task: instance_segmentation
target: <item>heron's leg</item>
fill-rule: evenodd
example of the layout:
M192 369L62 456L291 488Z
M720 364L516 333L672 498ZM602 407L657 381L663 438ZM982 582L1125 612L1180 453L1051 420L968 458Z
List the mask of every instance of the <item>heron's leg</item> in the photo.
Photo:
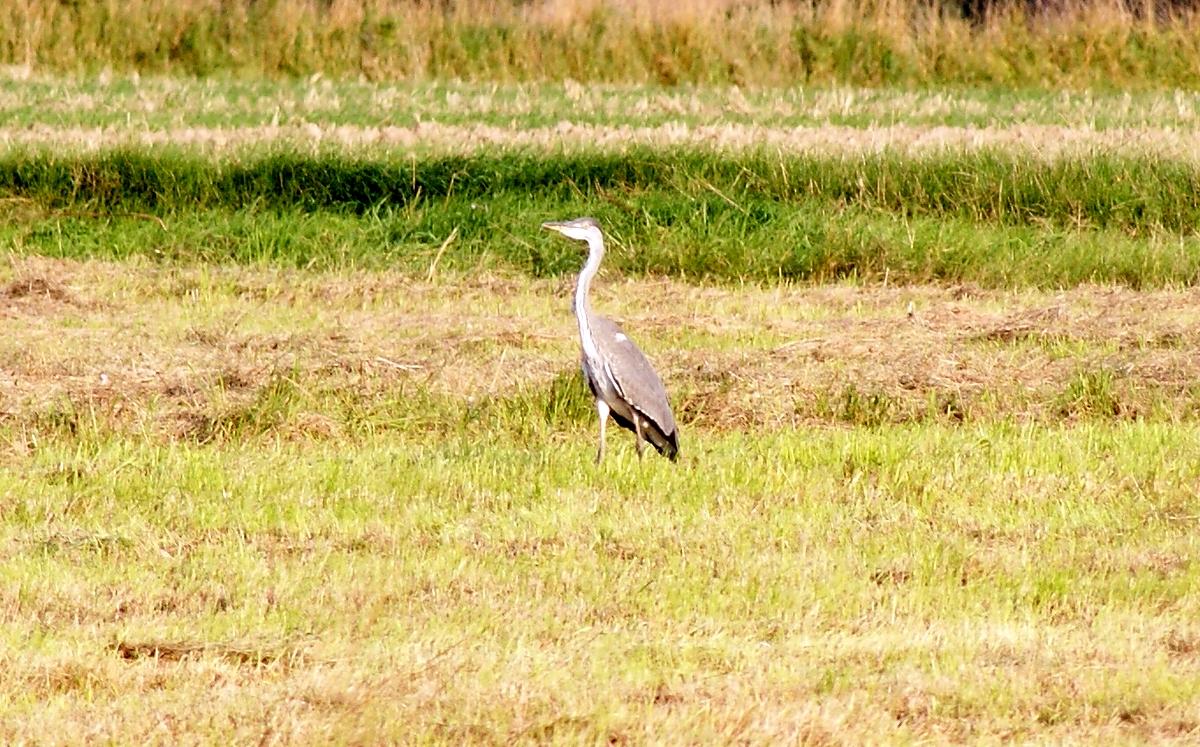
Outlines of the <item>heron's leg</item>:
M601 463L605 452L605 439L606 425L610 411L609 405L601 399L597 398L596 403L599 419L599 444L596 459L597 464Z
M636 452L639 459L642 459L644 446L643 442L642 427L642 419L634 412L633 419L635 426Z

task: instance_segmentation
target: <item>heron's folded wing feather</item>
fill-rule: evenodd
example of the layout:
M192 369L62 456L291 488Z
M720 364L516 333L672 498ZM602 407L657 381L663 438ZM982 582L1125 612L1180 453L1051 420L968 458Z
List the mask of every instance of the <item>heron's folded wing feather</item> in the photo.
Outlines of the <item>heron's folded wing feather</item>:
M621 330L615 323L603 317L596 317L591 322L592 334L601 357L622 398L655 424L665 435L669 435L677 429L663 382L640 349Z

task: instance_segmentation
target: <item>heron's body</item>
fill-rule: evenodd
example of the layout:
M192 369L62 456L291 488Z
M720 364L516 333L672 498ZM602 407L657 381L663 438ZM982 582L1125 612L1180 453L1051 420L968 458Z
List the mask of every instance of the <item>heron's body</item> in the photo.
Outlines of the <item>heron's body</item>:
M558 231L571 238L586 241L589 246L589 257L579 277L574 300L574 309L578 324L582 351L581 362L584 377L595 398L600 422L600 438L596 461L602 460L605 449L605 427L609 415L622 427L634 432L639 456L642 452L642 440L647 441L660 453L675 461L678 454L677 428L662 381L642 352L614 322L591 311L588 296L591 282L597 272L604 253L603 237L596 222L588 217L560 223L548 223L543 226Z

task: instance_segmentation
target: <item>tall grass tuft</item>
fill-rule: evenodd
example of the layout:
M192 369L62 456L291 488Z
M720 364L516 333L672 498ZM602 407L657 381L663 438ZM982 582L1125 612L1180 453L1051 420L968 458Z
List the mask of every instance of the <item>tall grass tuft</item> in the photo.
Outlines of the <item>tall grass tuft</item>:
M545 2L365 0L182 0L170 4L148 0L76 0L70 3L16 0L0 5L0 63L69 72L104 69L197 75L224 73L294 76L318 73L375 79L456 78L471 80L558 80L767 85L846 83L864 85L956 83L961 84L1182 87L1200 84L1200 22L1194 12L1154 13L1130 8L1121 0L1055 3L1055 10L1030 10L1022 5L997 6L982 19L962 17L961 4L929 0L841 0L797 2L702 0L662 3L651 0L549 0Z

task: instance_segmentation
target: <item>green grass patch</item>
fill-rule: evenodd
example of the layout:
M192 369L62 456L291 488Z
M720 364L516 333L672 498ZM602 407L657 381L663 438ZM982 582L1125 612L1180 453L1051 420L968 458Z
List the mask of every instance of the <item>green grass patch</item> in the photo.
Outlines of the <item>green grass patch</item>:
M761 205L817 200L902 214L955 217L980 222L1109 228L1135 232L1191 233L1200 222L1200 171L1193 165L1164 159L1108 156L1047 161L999 152L957 153L917 158L888 154L840 157L769 154L728 155L689 151L640 149L622 154L556 154L510 153L455 156L358 158L334 154L310 156L292 153L211 160L181 152L154 153L126 150L79 156L16 152L0 159L0 196L31 199L54 207L165 212L220 207L336 207L361 212L380 206L419 206L422 201L438 201L457 209L456 220L468 231L467 210L479 214L474 223L484 223L488 200L505 197L544 203L576 200L624 206L639 193L660 192L690 201L694 210L737 211L745 224L764 223L775 217Z
M500 216L496 222L471 216L474 226L468 230L439 204L412 211L381 209L364 216L329 210L212 210L169 216L161 222L118 212L109 217L65 217L54 211L16 220L0 228L0 247L19 253L68 258L121 258L145 256L164 261L264 263L311 268L392 268L414 273L508 268L539 277L576 273L582 260L578 246L538 233L539 221L563 215L598 213L613 237L606 265L629 275L654 274L723 282L797 280L818 281L973 282L989 287L1065 287L1092 282L1121 284L1136 288L1195 283L1200 276L1200 240L1165 236L1138 238L1114 231L1039 230L1031 227L979 227L965 220L908 219L821 203L793 207L773 205L777 220L750 227L719 201L705 206L707 213L686 213L689 201L664 201L682 215L678 222L632 222L644 217L575 200L554 206L509 204L493 199L487 207Z
M0 207L9 217L0 231L0 245L19 252L68 257L146 255L174 261L265 262L304 267L397 267L412 271L507 267L538 276L575 272L579 265L579 247L543 234L537 228L543 220L587 214L600 218L610 236L609 266L634 274L663 274L710 280L841 279L974 282L992 287L1055 287L1098 281L1140 287L1195 283L1200 274L1195 226L1200 224L1200 173L1194 166L1158 160L1098 158L1048 163L994 153L910 159L884 155L850 159L764 155L736 158L709 154L640 151L626 155L490 155L402 160L283 154L228 160L173 153L112 152L91 156L11 155L0 164Z

